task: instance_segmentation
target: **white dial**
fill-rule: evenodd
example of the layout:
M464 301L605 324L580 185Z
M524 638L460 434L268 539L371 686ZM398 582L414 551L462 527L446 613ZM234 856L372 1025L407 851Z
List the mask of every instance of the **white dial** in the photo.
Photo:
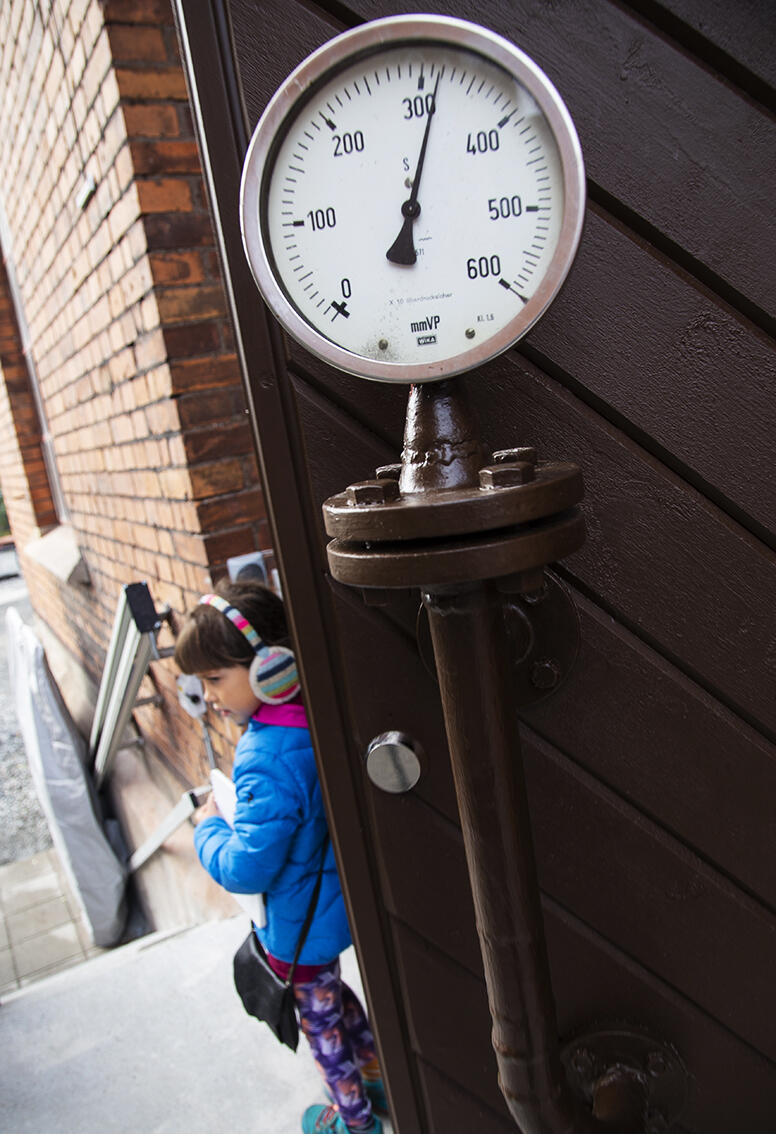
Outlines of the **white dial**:
M506 349L535 322L557 291L571 263L581 232L584 193L581 155L570 118L547 78L511 44L468 23L431 17L398 17L365 25L325 46L302 65L279 91L258 126L244 168L242 202L245 247L261 291L287 330L320 356L346 371L388 381L422 381L460 373Z

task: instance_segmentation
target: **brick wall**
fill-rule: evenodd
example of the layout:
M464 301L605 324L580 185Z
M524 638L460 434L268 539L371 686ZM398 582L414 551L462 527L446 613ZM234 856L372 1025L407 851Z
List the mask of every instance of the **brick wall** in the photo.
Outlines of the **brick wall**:
M40 420L31 388L5 262L0 257L0 366L5 380L0 385L0 479L7 508L13 516L13 528L20 543L24 544L41 530L56 524L56 517L42 452Z
M261 494L169 0L8 0L0 6L0 190L11 238L4 253L14 265L67 510L91 578L91 586L65 585L24 553L29 540L55 522L40 459L39 430L4 286L0 279L3 390L0 394L0 479L34 609L95 681L99 678L121 584L144 578L156 602L182 612L220 572L227 557L269 545ZM201 733L177 708L171 663L152 666L167 704L137 713L143 731L187 780L200 777ZM95 190L86 204L78 198L90 176Z

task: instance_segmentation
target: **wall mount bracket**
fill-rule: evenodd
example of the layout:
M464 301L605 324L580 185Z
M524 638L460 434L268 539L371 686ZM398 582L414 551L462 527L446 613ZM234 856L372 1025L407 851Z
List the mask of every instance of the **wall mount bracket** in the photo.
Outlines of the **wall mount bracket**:
M592 1108L594 1117L600 1118L613 1131L637 1129L649 1134L662 1134L670 1130L684 1108L687 1092L688 1075L685 1066L674 1048L639 1029L621 1026L592 1031L578 1036L561 1049L561 1059L569 1085L578 1098Z
M581 633L578 613L568 588L554 572L546 569L533 578L533 589L519 589L526 586L525 578L500 580L499 589L504 592L503 613L507 636L511 646L511 677L514 703L518 709L526 708L543 700L558 690L570 673L579 654ZM422 604L417 612L416 635L421 659L427 671L436 682L437 677L427 611Z

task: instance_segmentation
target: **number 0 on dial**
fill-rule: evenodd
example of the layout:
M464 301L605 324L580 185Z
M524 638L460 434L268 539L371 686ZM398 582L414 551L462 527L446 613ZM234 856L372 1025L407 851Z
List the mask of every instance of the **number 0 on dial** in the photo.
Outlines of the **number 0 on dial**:
M507 349L533 325L556 295L572 263L580 238L584 208L584 167L575 128L555 88L533 62L508 41L475 25L444 17L414 16L378 20L337 37L305 60L275 94L254 132L242 172L241 217L245 248L256 282L271 310L294 338L333 366L362 377L386 381L419 382L447 377L473 368Z

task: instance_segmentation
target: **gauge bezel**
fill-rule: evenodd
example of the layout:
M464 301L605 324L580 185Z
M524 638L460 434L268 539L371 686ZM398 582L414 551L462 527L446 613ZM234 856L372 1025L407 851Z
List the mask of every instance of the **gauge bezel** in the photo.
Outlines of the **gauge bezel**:
M272 98L255 129L244 162L240 194L240 220L245 251L257 285L267 305L286 331L307 350L333 367L362 378L391 383L419 383L447 378L474 369L510 348L531 329L557 295L574 260L582 233L585 205L585 173L580 144L573 121L554 85L535 63L517 47L491 31L469 22L443 16L396 16L376 20L341 34L311 54L290 74ZM352 63L384 49L419 43L439 44L472 52L508 71L529 92L546 118L558 149L563 181L564 206L558 242L537 290L516 316L490 337L456 354L432 363L401 363L365 357L342 347L311 324L288 296L277 271L265 223L268 185L278 147L316 91Z

